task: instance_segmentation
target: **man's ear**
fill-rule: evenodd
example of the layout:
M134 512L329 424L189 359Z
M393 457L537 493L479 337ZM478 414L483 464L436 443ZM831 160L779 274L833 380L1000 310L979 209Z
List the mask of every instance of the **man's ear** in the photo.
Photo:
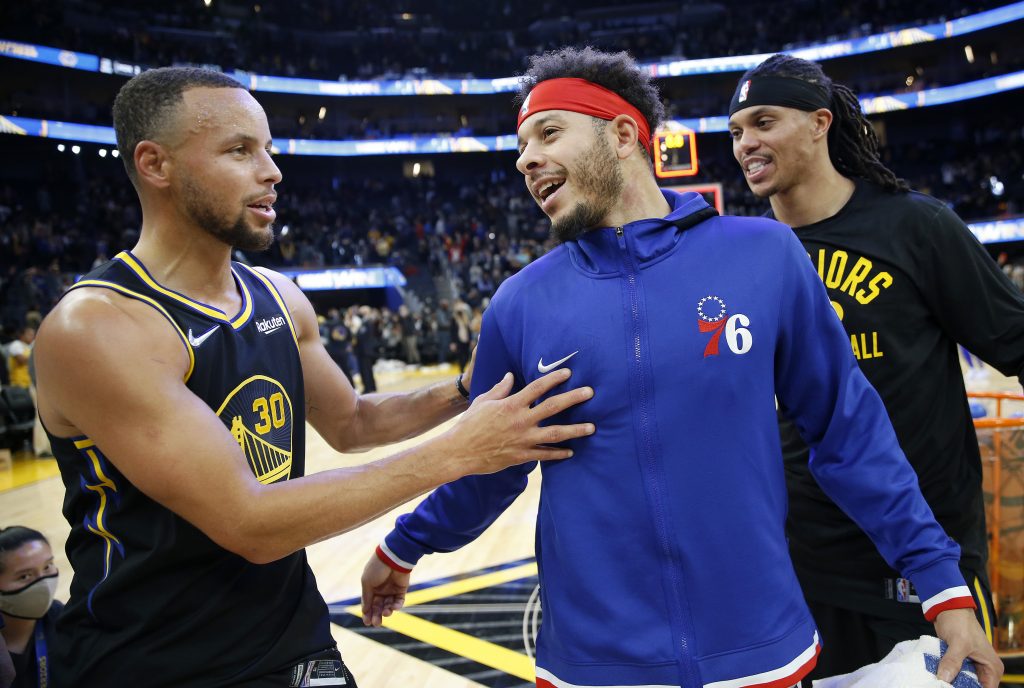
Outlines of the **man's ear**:
M640 144L639 139L639 130L637 122L630 116L625 114L620 114L608 123L615 138L614 144L614 148L618 158L625 159L629 157Z
M170 182L170 171L173 164L168 151L163 145L151 140L143 140L138 143L135 149L133 157L139 181L155 188L166 188Z
M812 125L812 135L815 141L827 136L829 130L834 120L834 116L832 112L825 108L821 108L813 112L809 113L810 121Z

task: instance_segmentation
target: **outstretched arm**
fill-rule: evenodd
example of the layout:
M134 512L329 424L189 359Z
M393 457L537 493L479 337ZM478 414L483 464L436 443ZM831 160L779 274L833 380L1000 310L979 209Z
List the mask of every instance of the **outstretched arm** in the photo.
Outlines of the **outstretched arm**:
M265 485L259 484L238 444L213 410L186 387L183 379L189 364L186 348L167 320L150 306L103 290L86 288L67 295L42 326L37 343L40 411L48 428L60 437L88 436L125 478L149 497L193 524L224 548L259 564L276 560L310 544L355 527L436 486L468 474L493 472L521 462L569 457L570 451L540 446L591 433L592 425L540 427L544 420L591 395L589 388L563 393L532 408L532 403L566 379L568 373L553 373L511 397L511 375L479 400L452 429L418 446L373 463Z
M333 449L345 452L361 451L415 437L466 410L468 402L457 390L454 377L407 392L357 394L323 346L314 310L306 296L289 280L276 272L260 269L260 273L272 281L284 298L296 328L305 386L307 419ZM467 385L472 373L469 368L464 379Z

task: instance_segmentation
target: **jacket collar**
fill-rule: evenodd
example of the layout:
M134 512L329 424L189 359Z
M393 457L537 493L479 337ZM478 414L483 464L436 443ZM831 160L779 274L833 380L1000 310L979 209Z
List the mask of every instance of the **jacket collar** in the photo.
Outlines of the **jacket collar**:
M640 220L623 225L623 235L628 249L638 267L652 262L674 248L678 243L687 229L709 217L717 214L698 193L690 192L682 194L662 188L663 194L673 210L665 217ZM565 244L577 266L586 272L598 274L610 274L621 272L623 255L615 227L592 230Z

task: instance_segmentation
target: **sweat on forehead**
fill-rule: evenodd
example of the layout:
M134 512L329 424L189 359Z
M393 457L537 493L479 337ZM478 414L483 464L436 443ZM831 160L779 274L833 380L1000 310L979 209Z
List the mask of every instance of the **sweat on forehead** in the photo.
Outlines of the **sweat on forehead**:
M254 123L261 124L266 121L265 114L258 102L244 89L221 89L197 88L188 90L183 93L183 101L173 114L173 118L168 124L182 133L197 134L218 129L237 130L247 132L251 130Z

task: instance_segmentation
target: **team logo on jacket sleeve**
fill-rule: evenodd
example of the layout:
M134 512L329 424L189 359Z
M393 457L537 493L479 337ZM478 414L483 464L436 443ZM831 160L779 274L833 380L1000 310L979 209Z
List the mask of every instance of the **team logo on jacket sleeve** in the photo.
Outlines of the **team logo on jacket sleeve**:
M709 295L700 299L697 304L698 328L701 333L710 333L711 337L704 350L704 357L719 355L719 341L724 331L728 348L735 354L745 354L751 350L753 337L749 329L750 319L745 314L737 313L730 316L725 301L719 297L714 295Z

